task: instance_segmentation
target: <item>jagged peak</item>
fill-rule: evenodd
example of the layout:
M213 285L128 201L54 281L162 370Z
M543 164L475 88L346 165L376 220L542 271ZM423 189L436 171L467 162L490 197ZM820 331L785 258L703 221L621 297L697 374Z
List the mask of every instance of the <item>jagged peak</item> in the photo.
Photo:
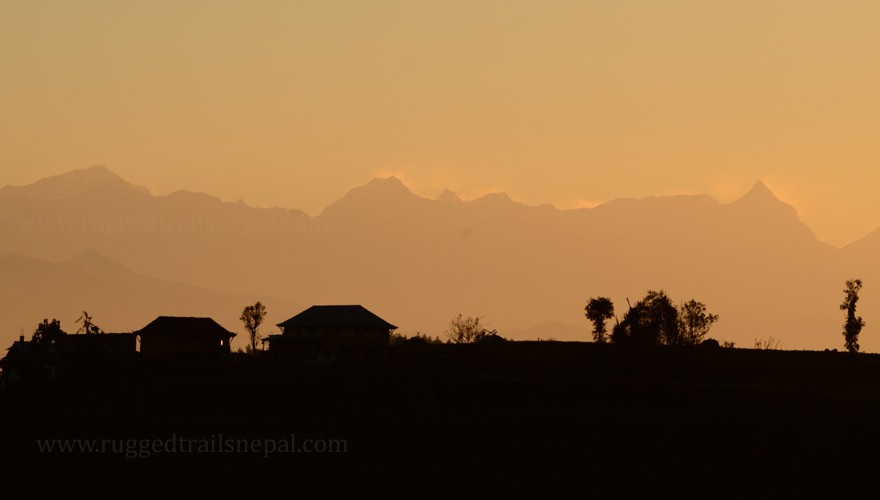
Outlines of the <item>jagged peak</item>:
M405 184L398 178L393 176L382 178L373 178L364 185L352 188L340 201L347 199L364 197L373 198L386 198L390 196L399 197L410 197L415 196Z
M387 200L394 200L398 202L409 200L418 200L423 199L416 195L397 177L391 176L383 178L373 178L365 184L351 189L340 199L325 208L321 215L337 213L340 209L348 211L355 210L355 211L370 210L380 207L388 207Z
M68 262L79 263L104 262L112 261L113 260L105 256L93 247L87 247L73 256Z
M98 250L93 247L87 247L67 261L69 263L80 268L92 271L104 270L105 271L120 271L129 272L128 268L111 258L102 254Z
M762 181L757 181L747 193L728 206L743 220L756 227L772 228L777 232L787 228L793 231L799 231L802 235L818 242L817 238L810 228L801 220L795 207L782 200Z
M342 200L354 198L376 198L386 199L391 197L398 198L410 198L416 196L399 178L392 176L384 178L373 178L364 185L351 189Z
M454 192L447 188L446 188L437 196L436 200L443 202L462 202L461 198Z
M126 182L122 178L103 165L94 165L89 167L77 169L58 175L45 178L38 182L54 180L70 180L76 182L99 183L109 181L121 181Z
M729 206L736 211L755 215L760 214L765 216L772 214L776 216L792 219L800 220L797 210L791 205L778 198L763 181L759 181L754 184L750 190L741 197L730 204Z
M764 191L772 193L772 192L763 180L764 179L759 179L759 180L755 182L755 183L750 190L751 191L759 190L760 191Z
M788 218L800 220L795 208L777 197L763 181L759 181L754 184L750 190L741 197L730 204L730 207L741 212L766 215L771 214L775 214Z
M384 195L392 194L397 195L412 195L411 190L398 178L393 176L382 178L373 178L364 185L360 187L352 189L351 193L355 191L376 193Z
M77 171L81 171L93 173L95 175L107 175L111 176L118 177L115 173L112 172L109 168L104 165L92 165L92 166L74 170Z
M737 200L733 202L734 205L738 204L762 202L762 203L771 202L784 204L770 189L764 182L763 180L758 180L750 189L750 190Z
M477 198L473 200L473 202L482 203L514 203L510 196L505 192L491 192Z
M90 167L77 169L60 174L43 178L31 184L19 186L8 186L4 189L37 199L58 199L88 195L92 195L96 193L122 190L126 192L132 191L149 195L149 191L143 187L132 185L103 165L95 165Z

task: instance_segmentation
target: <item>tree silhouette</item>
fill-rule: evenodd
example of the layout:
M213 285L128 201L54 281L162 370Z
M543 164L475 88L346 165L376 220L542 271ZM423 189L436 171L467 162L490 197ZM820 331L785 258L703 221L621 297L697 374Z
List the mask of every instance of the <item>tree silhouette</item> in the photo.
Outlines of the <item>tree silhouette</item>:
M692 299L679 307L679 332L682 345L696 345L700 343L706 335L713 324L720 318L716 315L707 313L706 306L701 302Z
M480 325L480 317L465 317L461 314L459 314L450 321L449 328L447 335L449 339L452 343L475 343L490 335L497 335L497 330L488 330Z
M599 296L598 298L591 298L585 309L585 314L588 320L592 322L594 326L592 331L594 343L605 343L607 330L605 324L606 320L614 317L614 307L612 301L608 298Z
M44 318L41 323L36 328L32 337L32 342L39 344L51 344L56 342L67 333L61 329L59 320L53 318L51 322Z
M859 351L858 336L865 323L861 317L856 315L856 306L859 299L859 293L862 287L862 281L858 279L854 280L847 280L844 288L845 297L843 301L840 305L840 309L847 312L847 318L844 327L845 348L850 352L854 353Z
M86 334L99 334L104 332L100 328L92 322L92 317L85 311L83 311L81 316L77 320L77 322L81 322L81 325L78 329L76 333L79 334L83 333Z
M257 331L263 320L266 314L266 308L258 300L254 305L245 307L241 315L240 320L242 320L245 328L249 334L251 354L256 352L256 343L259 338Z
M678 321L678 311L664 291L658 291L649 290L644 298L635 305L630 307L622 321L613 328L611 340L615 343L628 343L644 345L662 344L673 345L678 345L682 344Z

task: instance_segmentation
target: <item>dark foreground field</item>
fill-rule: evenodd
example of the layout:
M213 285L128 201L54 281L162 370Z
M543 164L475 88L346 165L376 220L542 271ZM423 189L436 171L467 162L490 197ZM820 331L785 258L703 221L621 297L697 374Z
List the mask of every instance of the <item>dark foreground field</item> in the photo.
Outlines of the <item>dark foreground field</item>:
M877 497L880 478L880 356L837 353L665 348L635 350L588 344L547 342L520 342L486 346L408 345L393 347L388 362L368 367L317 366L297 369L243 357L219 364L142 366L127 374L87 382L69 381L46 386L8 388L0 401L4 490L16 484L39 497L66 491L124 498L335 498L340 496L434 498L505 498L523 494L541 498L673 497L718 498ZM298 447L311 438L313 444L346 448L340 453L203 453L175 450L146 453L139 445L145 440L216 439L288 440L294 433ZM40 452L37 438L115 440L118 452Z

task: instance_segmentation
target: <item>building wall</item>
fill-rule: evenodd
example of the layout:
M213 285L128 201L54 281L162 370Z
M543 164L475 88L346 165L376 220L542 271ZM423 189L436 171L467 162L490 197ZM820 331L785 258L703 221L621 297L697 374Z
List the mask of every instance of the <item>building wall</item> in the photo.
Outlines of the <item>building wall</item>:
M220 355L229 352L229 340L225 341L223 346L219 339L200 337L172 336L164 336L153 335L141 337L141 356L145 359L191 356L203 357Z
M57 344L61 355L69 359L73 362L98 362L127 363L136 361L137 357L136 344L136 336L132 334L94 334L90 335L67 335L59 339Z
M285 330L283 337L270 342L270 354L280 361L304 362L341 361L370 361L382 358L386 354L389 341L389 332L385 328L373 329L308 328L310 329Z

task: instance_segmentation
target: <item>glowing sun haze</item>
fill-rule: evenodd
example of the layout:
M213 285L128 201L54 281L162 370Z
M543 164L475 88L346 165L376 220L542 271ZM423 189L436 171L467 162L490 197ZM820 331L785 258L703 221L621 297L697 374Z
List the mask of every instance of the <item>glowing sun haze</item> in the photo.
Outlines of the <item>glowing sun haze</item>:
M398 174L417 193L434 197L447 186L465 197L503 189L517 200L568 207L588 206L611 198L706 192L725 202L735 199L759 178L795 207L820 238L841 246L880 226L880 147L879 2L798 0L736 1L379 1L34 1L0 3L0 185L28 183L45 176L104 163L121 176L160 195L177 189L200 191L261 206L278 205L317 213L348 189L378 175Z

